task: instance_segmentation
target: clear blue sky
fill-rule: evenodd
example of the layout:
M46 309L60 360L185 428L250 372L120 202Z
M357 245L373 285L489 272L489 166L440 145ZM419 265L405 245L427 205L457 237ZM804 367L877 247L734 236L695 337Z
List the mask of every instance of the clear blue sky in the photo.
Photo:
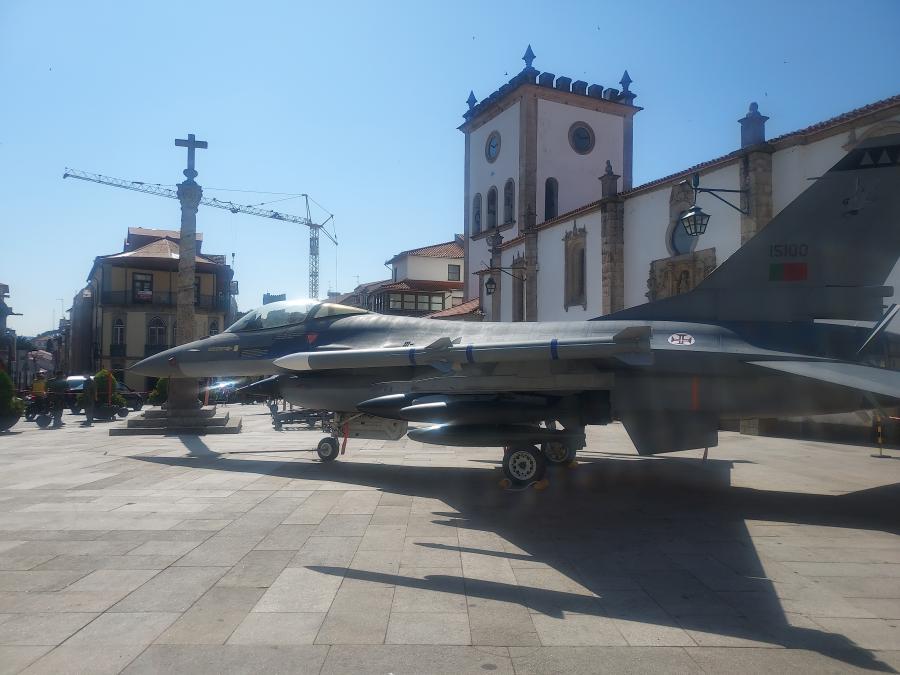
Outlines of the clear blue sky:
M210 146L198 154L199 181L209 195L251 203L275 197L212 191L218 187L308 194L335 214L340 251L322 241L321 290L349 290L357 282L386 277L383 262L399 250L446 240L462 229L463 136L457 130L470 88L480 100L521 68L525 45L533 44L536 68L614 87L627 67L642 110L635 120L635 182L643 182L735 149L739 140L738 119L756 99L773 136L900 92L900 0L777 2L423 2L124 2L4 0L0 12L0 280L11 285L12 307L26 315L9 322L22 335L50 329L53 313L82 287L94 256L119 251L128 226L178 228L178 202L61 178L65 166L124 178L171 184L180 180L186 156L172 141L193 131ZM308 242L306 228L205 208L197 219L207 253L235 254L242 310L260 304L263 291L306 295ZM299 214L302 204L295 199L272 207Z

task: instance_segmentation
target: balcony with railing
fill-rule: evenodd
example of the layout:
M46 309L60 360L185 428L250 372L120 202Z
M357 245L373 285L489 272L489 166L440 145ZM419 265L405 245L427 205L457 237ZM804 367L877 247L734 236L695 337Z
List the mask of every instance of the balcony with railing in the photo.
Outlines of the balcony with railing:
M102 291L101 296L101 304L106 305L120 305L137 306L142 305L173 306L177 305L177 293L163 292L141 291ZM212 295L195 295L195 307L202 309L226 311L227 307L227 300L225 295L218 296Z

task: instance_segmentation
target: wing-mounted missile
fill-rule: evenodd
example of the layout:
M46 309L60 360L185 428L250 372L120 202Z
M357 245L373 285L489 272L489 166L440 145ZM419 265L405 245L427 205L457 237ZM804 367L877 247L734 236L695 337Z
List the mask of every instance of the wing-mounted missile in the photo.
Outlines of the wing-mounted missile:
M560 442L575 448L584 448L585 438L583 431L575 431L557 430L522 424L512 424L502 425L490 424L454 425L438 425L424 428L410 429L407 434L409 438L422 443L466 447L502 447L519 444L536 445L545 442Z
M534 422L556 417L555 407L559 397L538 396L466 395L457 396L437 394L408 393L383 396L358 404L357 409L366 414L392 419L417 422L471 424L510 424Z
M463 344L444 337L422 348L418 346L301 352L280 357L274 361L276 367L289 371L306 371L432 365L443 371L449 365L486 363L523 362L615 358L631 363L641 363L634 357L643 356L645 362L650 354L650 326L636 326L611 334L590 337L514 342L500 342Z

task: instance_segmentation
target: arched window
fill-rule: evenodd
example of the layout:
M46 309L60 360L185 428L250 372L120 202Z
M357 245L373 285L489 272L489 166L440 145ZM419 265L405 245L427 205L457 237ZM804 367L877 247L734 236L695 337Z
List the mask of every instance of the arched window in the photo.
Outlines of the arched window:
M482 226L482 197L480 193L477 193L473 199L472 218L472 234L477 234L481 232Z
M515 187L513 179L509 179L505 184L504 189L504 211L503 220L504 224L512 223L514 220Z
M546 179L545 186L545 200L544 221L549 220L558 216L558 183L557 179L551 177Z
M125 342L125 327L123 319L116 319L113 324L112 329L112 344L117 345L123 345Z
M212 320L209 325L209 336L217 335L219 332L219 328L217 320Z
M487 193L487 226L489 229L498 227L498 193L497 188L492 186Z
M153 317L148 324L147 343L150 346L164 346L167 344L166 339L166 324L158 317Z

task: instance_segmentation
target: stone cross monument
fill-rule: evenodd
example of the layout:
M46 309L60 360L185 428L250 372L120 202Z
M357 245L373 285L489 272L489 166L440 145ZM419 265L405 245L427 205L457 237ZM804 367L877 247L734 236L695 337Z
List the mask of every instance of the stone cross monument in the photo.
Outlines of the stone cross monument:
M188 343L195 339L195 302L196 216L202 195L202 188L194 180L198 174L195 168L195 148L206 149L209 145L204 141L197 141L194 134L189 134L187 139L175 139L175 146L188 148L187 169L183 170L186 180L177 185L177 193L181 206L181 217L177 289L176 334L175 338L176 346ZM198 408L198 388L196 379L172 379L169 384L169 411Z

